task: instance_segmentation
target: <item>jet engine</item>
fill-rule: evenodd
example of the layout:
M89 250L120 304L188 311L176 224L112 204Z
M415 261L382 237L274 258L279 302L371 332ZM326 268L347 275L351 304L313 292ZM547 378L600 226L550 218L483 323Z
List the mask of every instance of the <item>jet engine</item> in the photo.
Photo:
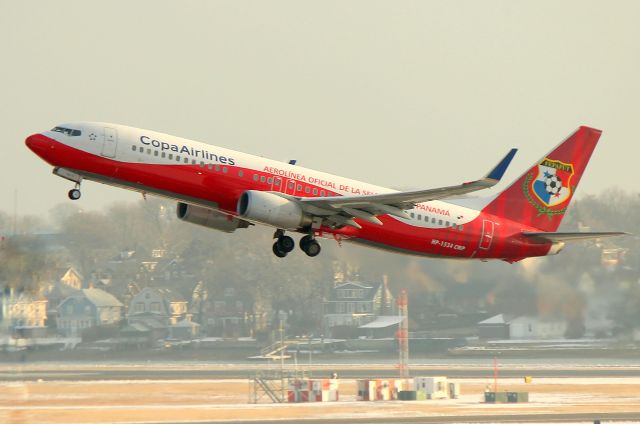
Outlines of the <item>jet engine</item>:
M295 230L311 224L311 218L303 213L301 205L297 202L269 192L250 190L244 192L241 196L238 203L237 211L240 216L249 220L253 220L282 229L291 230Z
M248 222L212 209L191 205L180 202L177 205L177 216L180 220L214 229L225 232L230 233L234 232L237 228L246 228L251 224Z

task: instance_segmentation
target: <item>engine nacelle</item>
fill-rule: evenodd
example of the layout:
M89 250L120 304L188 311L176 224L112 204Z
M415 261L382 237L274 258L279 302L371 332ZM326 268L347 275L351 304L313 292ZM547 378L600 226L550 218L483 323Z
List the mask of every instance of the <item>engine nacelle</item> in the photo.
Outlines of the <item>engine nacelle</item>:
M225 232L230 233L234 232L237 228L247 228L250 224L246 221L234 217L217 211L212 209L195 206L179 202L177 205L177 216L180 220Z
M311 224L311 218L303 213L301 205L298 203L275 194L261 191L250 190L244 192L241 196L238 203L237 212L241 217L283 229L294 230Z

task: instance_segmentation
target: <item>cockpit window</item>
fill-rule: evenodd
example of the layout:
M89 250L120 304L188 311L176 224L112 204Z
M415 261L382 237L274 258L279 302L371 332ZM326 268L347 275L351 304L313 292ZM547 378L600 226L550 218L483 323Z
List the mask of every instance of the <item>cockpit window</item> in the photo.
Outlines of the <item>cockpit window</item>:
M56 127L51 130L53 131L62 133L68 136L78 136L82 135L80 130L63 127Z

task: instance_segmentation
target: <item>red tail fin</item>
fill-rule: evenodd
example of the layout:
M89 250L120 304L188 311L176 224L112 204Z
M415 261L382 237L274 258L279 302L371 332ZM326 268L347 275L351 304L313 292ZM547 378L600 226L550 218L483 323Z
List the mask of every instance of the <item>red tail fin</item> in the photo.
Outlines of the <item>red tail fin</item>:
M484 208L484 212L499 216L531 226L547 232L555 231L559 226L594 149L601 135L601 131L593 128L582 126L545 156Z

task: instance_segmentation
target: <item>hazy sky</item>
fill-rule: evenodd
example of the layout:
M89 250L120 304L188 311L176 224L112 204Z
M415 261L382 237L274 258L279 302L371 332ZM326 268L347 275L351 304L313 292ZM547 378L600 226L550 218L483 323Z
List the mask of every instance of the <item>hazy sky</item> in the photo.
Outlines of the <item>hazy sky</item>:
M13 211L13 191L18 190L18 213L42 213L65 199L71 183L52 175L50 167L24 147L24 137L66 121L97 120L142 127L281 160L295 158L304 166L391 187L425 188L453 184L479 177L512 147L521 148L505 178L511 180L582 123L605 130L578 193L598 193L614 185L630 191L638 191L640 146L637 126L640 120L640 2L634 1L298 1L48 1L0 0L0 82L0 113L3 136L0 142L0 210ZM91 210L115 199L137 199L139 195L93 183L85 183L81 205Z

